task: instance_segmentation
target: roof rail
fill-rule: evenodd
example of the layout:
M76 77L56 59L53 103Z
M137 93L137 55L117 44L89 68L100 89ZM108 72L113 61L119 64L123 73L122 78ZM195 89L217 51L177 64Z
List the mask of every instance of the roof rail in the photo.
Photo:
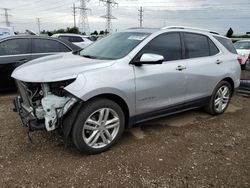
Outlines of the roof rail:
M187 29L199 31L208 32L214 34L220 35L218 32L205 29L192 27L180 26L169 26L161 28L164 29Z

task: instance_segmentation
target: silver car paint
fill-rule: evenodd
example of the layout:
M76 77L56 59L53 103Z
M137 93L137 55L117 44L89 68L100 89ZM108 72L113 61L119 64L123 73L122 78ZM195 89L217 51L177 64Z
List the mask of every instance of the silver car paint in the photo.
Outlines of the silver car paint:
M125 57L121 59L113 61L105 61L89 59L68 54L61 56L51 56L37 60L38 62L33 61L19 68L13 72L12 76L17 79L28 82L53 82L72 78L76 78L76 81L66 87L66 90L84 101L101 94L113 94L122 98L128 105L130 116L152 111L178 103L210 96L217 84L223 79L227 77L231 78L234 82L235 88L239 86L240 74L240 67L237 61L237 56L230 53L216 40L209 33L199 31L198 33L203 34L211 38L219 48L221 52L216 56L166 62L161 65L145 65L138 67L128 64L134 57L150 40L163 33L168 32L184 32L180 29L172 29L170 30L159 30L155 32L143 41ZM180 65L184 66L187 68L181 72L175 69ZM218 59L224 62L220 64L215 64ZM188 32L196 33L197 32L192 30L184 30Z
M53 55L37 59L29 62L19 67L13 72L12 76L16 79L21 80L27 82L35 82L39 83L60 81L69 79L76 78L78 74L84 71L96 69L101 68L112 65L114 63L111 61L99 60L95 60L82 57L74 55L71 53L60 53L62 54Z

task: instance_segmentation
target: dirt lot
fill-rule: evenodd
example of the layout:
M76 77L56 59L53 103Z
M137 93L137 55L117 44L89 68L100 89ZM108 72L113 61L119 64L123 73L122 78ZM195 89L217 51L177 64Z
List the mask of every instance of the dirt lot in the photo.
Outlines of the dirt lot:
M234 187L245 188L250 187L250 105L250 99L236 96L232 100L230 107L224 115L215 117L208 115L201 110L193 111L145 123L126 131L119 143L110 150L99 155L90 156L78 153L76 149L72 146L65 147L60 137L56 134L51 134L44 132L36 132L31 134L35 144L30 145L27 138L26 130L18 126L17 115L12 112L12 99L14 95L0 95L0 187L172 187L218 187ZM244 73L244 78L250 78L250 73Z

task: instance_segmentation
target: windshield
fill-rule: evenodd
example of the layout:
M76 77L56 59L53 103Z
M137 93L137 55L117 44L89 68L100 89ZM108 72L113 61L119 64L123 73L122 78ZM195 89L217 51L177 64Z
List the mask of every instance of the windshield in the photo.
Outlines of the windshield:
M234 45L236 49L250 49L250 42L236 42Z
M111 35L96 42L84 49L80 52L80 55L85 57L97 59L111 59L111 60L123 58L124 57L130 52L148 36L151 34L149 33L129 32L119 32L121 33L116 33Z

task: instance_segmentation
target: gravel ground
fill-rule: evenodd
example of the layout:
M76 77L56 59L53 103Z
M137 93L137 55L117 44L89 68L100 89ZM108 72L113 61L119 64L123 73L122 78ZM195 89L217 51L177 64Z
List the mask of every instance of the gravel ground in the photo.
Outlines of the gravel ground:
M81 154L72 146L64 146L61 137L54 133L40 132L32 133L33 144L29 143L25 129L18 126L17 115L12 112L12 99L14 95L0 95L0 187L171 187L183 187L198 188L205 187L250 188L250 128L249 123L250 99L238 96L234 96L226 113L220 116L210 116L201 110L191 111L141 124L125 132L121 140L113 148L106 152L98 155L87 155ZM245 78L250 78L250 73L243 73Z

